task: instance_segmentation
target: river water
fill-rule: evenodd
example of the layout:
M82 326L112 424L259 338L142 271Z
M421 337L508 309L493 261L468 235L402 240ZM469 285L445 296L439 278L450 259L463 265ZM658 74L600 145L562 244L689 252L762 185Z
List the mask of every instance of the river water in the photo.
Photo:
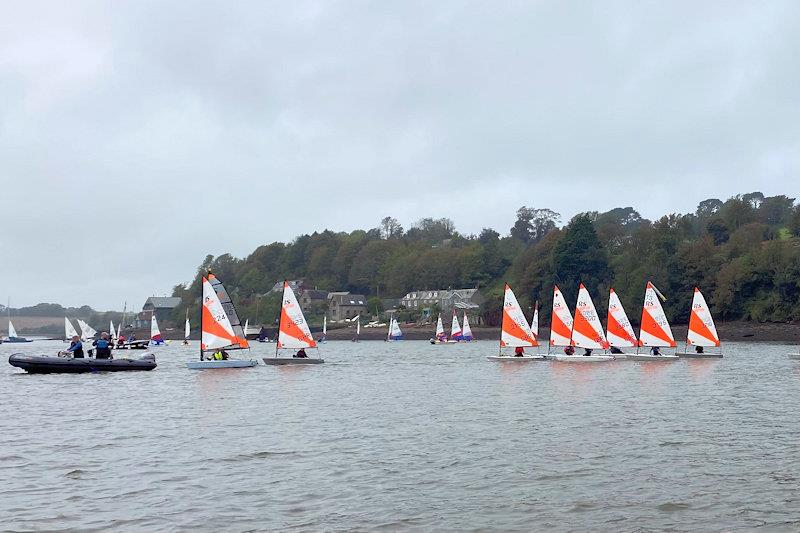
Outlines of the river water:
M154 350L160 366L152 372L80 375L29 375L4 363L0 370L3 412L0 422L0 531L239 532L273 530L312 531L694 531L800 531L800 362L787 360L788 345L729 343L723 360L683 360L668 364L617 362L583 366L563 363L494 363L484 357L496 352L495 341L447 347L408 342L331 342L321 346L326 365L192 372L183 365L197 350L175 344ZM26 345L0 345L3 361L14 351L48 353L64 347L61 342L41 341ZM252 356L268 355L275 345L256 345Z

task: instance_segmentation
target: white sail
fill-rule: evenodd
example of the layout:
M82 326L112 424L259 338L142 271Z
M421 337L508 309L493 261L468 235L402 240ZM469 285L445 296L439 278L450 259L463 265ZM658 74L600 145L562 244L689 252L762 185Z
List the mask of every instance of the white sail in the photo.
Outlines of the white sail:
M120 322L117 327L116 338L119 339L121 335L122 322Z
M190 336L190 330L191 332L190 323L188 316L185 320L185 329L184 336L185 340L188 340Z
M465 311L463 321L462 336L462 340L469 341L473 340L473 336L469 322L466 312Z
M8 336L9 338L18 336L16 331L11 321L9 319L8 326Z
M201 351L212 351L223 348L227 350L245 349L249 347L234 307L223 285L213 274L209 273L207 278L203 277L203 303L201 319Z
M76 319L81 330L81 336L82 340L89 340L93 339L97 335L97 331L95 330L85 322L80 319Z
M535 338L538 340L539 336L539 314L538 303L534 310L533 316L531 322L531 330Z
M327 333L327 317L328 316L324 315L323 320L323 337L325 337Z
M460 325L458 321L457 316L455 310L453 312L453 316L451 324L451 332L450 339L456 341L460 341L462 338L462 333Z
M660 347L667 346L672 347L676 346L672 332L661 304L656 294L655 287L648 281L646 289L643 307L640 334L639 338L641 346Z
M295 349L316 347L316 342L313 338L300 306L293 291L287 282L284 282L284 287L277 348L290 348Z
M529 347L538 345L531 331L528 323L512 289L506 283L505 288L500 345L502 347Z
M694 293L688 330L687 343L695 346L714 347L720 346L720 340L714 322L707 304L699 288L695 288Z
M65 339L70 340L75 336L79 336L77 332L72 324L67 317L64 318L65 324Z
M111 340L114 340L116 336L116 331L113 322L113 320L110 320L110 324L109 335Z
M580 283L575 312L571 341L572 345L583 348L594 349L606 349L609 345L605 337L599 317L590 295L584 285Z
M556 285L554 289L553 304L551 318L550 346L566 346L570 345L570 341L571 331L573 327L573 319L562 293Z
M247 337L249 326L249 318L247 318L245 324L243 328L243 332L246 339L246 335Z
M607 339L610 345L620 348L625 347L635 347L638 343L632 326L618 296L611 287L610 292L607 322Z
M439 315L437 321L436 329L435 334L435 338L440 341L445 339L446 337L444 330L443 323L441 317L441 315Z
M391 340L399 340L403 338L403 334L400 328L399 324L395 318L392 318L389 327L388 338Z
M357 324L357 336L360 336L361 324L360 319L360 315L358 315Z

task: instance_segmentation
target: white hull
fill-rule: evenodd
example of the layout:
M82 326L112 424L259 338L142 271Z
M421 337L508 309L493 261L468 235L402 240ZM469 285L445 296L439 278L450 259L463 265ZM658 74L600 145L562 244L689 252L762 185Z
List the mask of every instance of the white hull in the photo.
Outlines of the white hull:
M319 364L324 363L324 359L320 358L305 358L283 357L265 357L261 359L267 365L288 365L311 364Z
M676 352L675 356L681 358L695 358L699 359L708 358L722 358L724 354L720 353L705 353L699 354L695 352Z
M495 356L487 356L487 360L495 361L508 362L542 361L546 359L543 355L535 354L533 355L515 356L511 355Z
M608 355L589 355L591 356L575 355L570 356L568 355L556 355L555 360L560 362L579 363L587 363L614 361L614 356Z
M663 362L677 361L678 355L668 355L634 354L625 354L625 358L629 360L638 361Z
M800 353L789 353L791 354L787 354L789 358L789 359L796 360L800 360Z
M245 368L257 366L258 362L255 360L213 360L193 361L187 362L187 368L200 370L209 369Z

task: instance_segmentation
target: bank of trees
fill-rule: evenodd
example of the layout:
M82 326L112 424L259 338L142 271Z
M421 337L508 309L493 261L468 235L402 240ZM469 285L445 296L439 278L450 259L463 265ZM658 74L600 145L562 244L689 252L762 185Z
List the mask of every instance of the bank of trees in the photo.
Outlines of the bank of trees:
M517 212L517 220L503 235L488 227L476 235L461 235L449 219L423 218L406 231L393 217L386 217L373 229L339 233L325 231L297 237L293 242L265 244L241 260L228 255L206 257L198 269L198 275L188 286L178 285L173 292L185 302L174 314L179 320L187 306L196 317L195 300L200 294L199 274L211 268L223 279L245 317L271 324L278 315L278 296L268 293L277 280L302 278L312 287L327 290L349 290L375 298L397 298L414 289L480 287L489 297L483 316L490 324L498 321L503 281L511 282L524 307L538 300L547 316L554 283L559 285L569 301L574 300L579 281L589 288L599 309L606 305L608 289L612 285L636 322L646 280L652 280L668 298L664 304L669 316L676 322L687 321L692 287L701 286L717 318L728 320L783 321L800 319L800 209L793 198L781 196L766 197L757 191L725 200L702 200L693 214L668 214L655 221L645 219L631 206L603 212L580 213L562 227L559 214L548 209L523 206Z

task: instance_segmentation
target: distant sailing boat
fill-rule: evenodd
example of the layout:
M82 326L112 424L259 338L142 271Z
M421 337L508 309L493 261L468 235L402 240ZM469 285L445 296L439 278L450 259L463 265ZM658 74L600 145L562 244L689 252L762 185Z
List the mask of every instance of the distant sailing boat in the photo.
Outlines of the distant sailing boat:
M246 339L234 305L223 285L212 273L202 278L202 297L200 313L200 327L201 331L200 354L200 360L187 362L187 368L192 369L201 369L239 368L252 367L258 364L256 360L240 360L227 358L227 352L236 350L249 349L249 345ZM205 358L205 354L211 352L221 355L222 359L212 358Z
M639 347L676 347L676 342L657 294L657 290L652 283L648 281L646 288L642 312L639 340ZM661 360L676 359L677 355L652 354L639 354L637 348L636 360Z
M64 318L65 326L65 338L68 342L75 336L80 337L72 324L67 317Z
M164 345L165 343L161 334L157 321L156 316L154 311L151 316L150 346Z
M185 345L189 345L189 339L191 331L190 323L188 315L188 308L186 311L185 325L184 338L183 344Z
M720 347L721 343L712 317L708 306L699 288L695 287L694 292L687 335L687 339L684 352L677 352L676 355L683 358L719 358L723 357L722 352L708 353L704 351L704 347ZM696 347L694 353L688 350L689 345Z
M611 348L630 348L638 346L638 340L620 300L613 288L611 288L609 294L609 301L607 319L607 329L606 336ZM620 353L615 355L624 356L630 358L635 354Z
M530 327L533 334L537 341L539 340L539 308L538 301L536 301L533 316L531 321L531 325Z
M453 315L451 325L451 329L450 342L460 342L462 339L462 331L460 325L458 321L457 314L455 308L453 310Z
M116 331L113 322L113 320L110 320L110 324L109 333L108 331L110 341L112 341L112 345L113 347L114 343L116 336Z
M265 364L272 365L299 364L315 364L324 362L323 358L310 358L305 355L305 348L317 348L317 343L313 338L298 301L288 282L284 281L282 304L280 315L278 337L276 347L275 356L262 358ZM279 351L282 349L298 350L297 355L286 357L279 357Z
M360 315L361 314L357 315L356 330L356 335L354 339L351 340L354 342L359 342L360 338L361 324L360 319Z
M327 315L323 315L323 327L322 336L320 340L320 342L325 343L327 339Z
M468 342L473 340L473 336L466 312L464 312L463 321L462 336L462 340Z
M548 352L550 347L563 347L570 346L570 339L573 326L573 319L565 300L558 286L554 286L554 290L551 317L551 323Z
M98 332L81 319L77 319L78 324L81 331L81 337L83 341L93 340L96 336Z
M403 340L403 334L397 321L393 316L389 325L389 329L387 335L387 341L398 341Z
M435 334L434 338L430 339L430 344L443 344L447 342L447 337L444 330L441 314L438 315L436 327Z
M506 283L504 289L504 302L502 316L501 336L499 346L499 353L495 356L487 356L488 360L503 361L520 361L543 360L544 356L537 354L531 354L525 355L522 350L526 347L537 347L538 343L534 336L518 302L510 286ZM503 354L503 348L514 348L519 355Z
M559 354L555 356L556 360L562 362L572 362L583 363L612 361L614 357L610 355L589 355L589 350L606 350L610 345L605 337L599 317L590 295L585 286L580 283L573 324L570 337L570 345L574 347L583 348L587 350L586 354Z
M8 325L8 335L4 342L11 343L25 343L32 342L32 340L27 339L23 337L19 337L10 319L9 318Z

